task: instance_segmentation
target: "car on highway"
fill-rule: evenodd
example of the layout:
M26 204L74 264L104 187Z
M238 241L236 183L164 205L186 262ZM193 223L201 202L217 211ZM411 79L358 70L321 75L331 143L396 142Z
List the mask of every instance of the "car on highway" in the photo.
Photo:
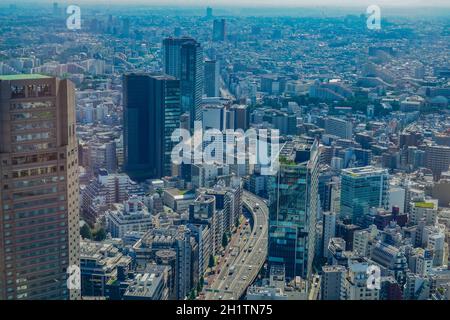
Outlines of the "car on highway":
M235 270L235 266L231 266L229 270L228 274L231 275L233 274Z

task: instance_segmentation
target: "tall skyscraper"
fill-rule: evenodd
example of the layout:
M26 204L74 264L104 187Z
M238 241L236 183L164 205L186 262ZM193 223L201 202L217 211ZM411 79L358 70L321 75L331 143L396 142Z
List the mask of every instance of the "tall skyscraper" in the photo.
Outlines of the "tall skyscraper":
M124 76L124 147L125 171L134 179L140 181L151 178L158 178L172 174L171 152L174 144L171 140L171 136L174 130L179 127L180 119L180 81L171 76L163 75L139 73L132 73Z
M163 51L164 69L166 74L173 76L180 80L181 106L183 112L189 112L191 130L193 130L194 121L201 120L201 103L203 88L203 51L201 45L193 39L188 37L181 38L168 38L163 40Z
M68 271L79 265L79 209L78 160L77 141L75 133L75 92L73 84L69 81L35 74L23 75L0 76L0 272L0 299L76 299L79 295L79 290L69 290L67 285Z
M169 75L176 77L177 79L181 79L181 47L183 43L193 39L186 37L178 38L174 38L170 37L163 40L163 56L164 72Z
M340 206L342 219L351 219L352 223L360 225L364 224L364 219L371 208L383 208L388 209L389 201L389 175L387 169L376 168L371 166L352 168L342 170L341 187L341 193Z
M315 231L316 219L319 205L318 192L319 155L318 140L311 144L295 143L291 145L285 145L281 153L279 170L277 176L271 176L269 184L269 197L270 201L269 224L268 259L269 265L284 265L286 273L286 278L292 279L296 276L300 276L305 279L310 277L312 273L312 266L315 249ZM288 155L283 150L289 150Z
M225 19L215 19L213 22L213 41L225 41L226 37L225 24Z
M205 93L207 97L218 97L220 96L219 89L219 76L220 78L219 69L219 62L215 60L206 60L204 63L204 93Z
M206 18L208 18L209 19L213 17L213 9L211 7L207 7L206 10Z

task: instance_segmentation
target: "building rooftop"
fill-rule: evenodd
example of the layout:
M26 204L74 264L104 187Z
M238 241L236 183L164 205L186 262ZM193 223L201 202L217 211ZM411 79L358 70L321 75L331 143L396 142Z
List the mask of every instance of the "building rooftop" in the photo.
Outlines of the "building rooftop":
M158 290L161 286L165 276L169 271L169 267L165 266L155 265L148 265L142 273L138 273L135 278L133 283L130 285L125 294L125 298L138 297L144 297L152 299L157 299L161 298L157 296Z
M353 177L359 177L367 175L378 174L387 174L387 170L383 168L379 168L371 166L368 166L364 167L359 167L344 169L342 171L343 174L345 174L349 175Z
M44 79L50 78L52 77L44 75L38 74L17 74L13 75L0 75L0 81L4 81L23 80Z
M435 203L431 202L415 202L414 205L415 207L419 208L434 209L435 205Z

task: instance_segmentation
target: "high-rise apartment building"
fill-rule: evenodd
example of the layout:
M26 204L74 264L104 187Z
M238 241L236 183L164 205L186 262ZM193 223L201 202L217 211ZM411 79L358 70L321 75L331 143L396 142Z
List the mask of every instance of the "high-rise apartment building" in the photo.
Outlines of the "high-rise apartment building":
M349 121L342 119L334 117L329 117L325 119L325 129L326 133L330 134L335 135L344 139L352 139L353 126L351 121Z
M296 143L292 146L286 146L282 149L290 149L290 154L286 156L280 156L280 163L277 175L270 178L269 187L269 197L270 201L269 224L268 259L269 265L284 265L286 272L286 277L292 279L296 276L300 276L305 279L310 277L312 273L312 266L315 250L315 229L317 213L319 208L318 189L319 159L319 151L317 139L312 145L300 143Z
M190 127L193 131L194 121L201 120L201 103L203 88L203 75L204 71L203 62L203 50L200 44L192 38L186 37L180 38L166 38L163 42L163 54L164 70L166 74L173 76L180 80L181 107L183 112L188 112L190 120Z
M223 219L220 219L222 212L217 212L216 207L215 201L215 197L212 195L201 194L190 204L189 209L189 222L197 224L207 224L212 232L212 254L215 255L219 250L221 246L221 241L223 233Z
M125 170L132 179L140 181L151 178L158 178L172 174L172 167L171 154L174 144L171 139L172 132L179 127L180 115L180 81L171 76L154 74L132 73L124 76L124 148Z
M371 166L352 168L342 170L340 207L341 211L341 218L347 218L352 220L352 223L359 224L364 224L364 216L368 215L371 208L383 208L388 209L389 201L389 175L387 169L376 168Z
M321 290L321 300L340 300L343 293L343 285L347 270L344 266L340 265L335 265L331 266L322 266L322 279L320 288Z
M69 81L35 74L23 75L0 76L0 299L76 299L79 295L79 290L69 290L67 284L68 275L67 271L79 265L79 209L78 162L77 141L75 133L75 92L73 84Z
M448 146L435 145L431 145L426 147L425 152L425 166L431 170L433 174L434 179L437 181L440 179L442 172L448 171L450 167L450 147Z

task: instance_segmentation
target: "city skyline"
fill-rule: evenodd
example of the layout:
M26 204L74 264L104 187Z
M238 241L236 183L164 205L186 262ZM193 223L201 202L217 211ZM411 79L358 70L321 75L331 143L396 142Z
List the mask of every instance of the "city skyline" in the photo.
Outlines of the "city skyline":
M376 5L390 7L434 7L448 7L450 4L445 0L433 0L429 1L423 0L364 0L356 2L351 0L341 0L338 5L334 0L320 0L316 1L304 0L285 0L281 3L277 3L277 7L315 7L320 6L340 8L345 7L366 7L370 5ZM225 7L240 7L245 6L272 7L274 6L270 0L246 0L242 1L232 0L217 0L213 1L207 0L193 0L189 1L175 0L131 0L126 4L139 5L176 6L186 7L199 6L209 6L218 8ZM94 4L98 5L107 4L120 4L122 0L78 0L77 4ZM53 0L19 0L15 3L51 3L56 2Z
M242 317L280 315L278 300L293 300L317 307L315 300L370 301L428 300L436 302L450 300L450 38L447 10L442 1L388 1L330 4L332 1L283 1L277 8L269 6L269 1L216 2L175 0L158 6L158 2L81 1L76 5L55 1L2 3L0 19L0 300L42 300L113 301L146 300L150 307L156 300L173 300L163 312L209 317L219 313ZM211 307L217 299L222 308Z

